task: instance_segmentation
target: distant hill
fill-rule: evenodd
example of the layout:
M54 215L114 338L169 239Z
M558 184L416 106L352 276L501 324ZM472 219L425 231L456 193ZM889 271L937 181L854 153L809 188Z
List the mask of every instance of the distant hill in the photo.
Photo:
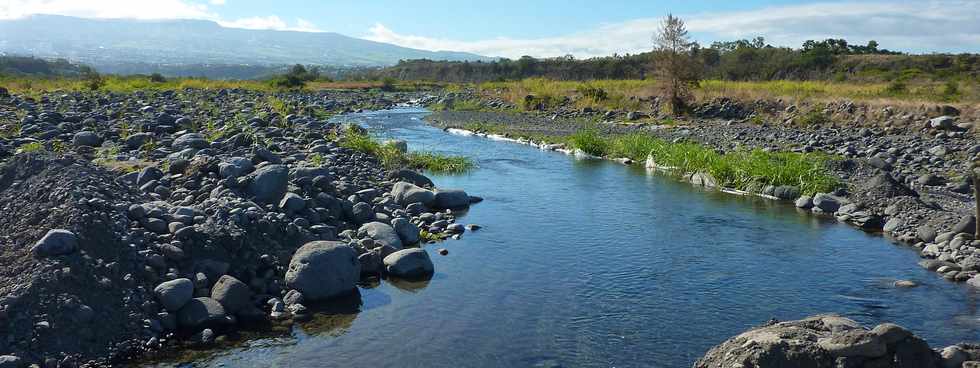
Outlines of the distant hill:
M0 53L35 56L45 58L63 58L90 65L101 71L115 72L119 70L149 72L140 66L208 65L225 65L271 66L292 64L323 65L342 67L392 66L402 59L425 59L455 61L493 60L476 54L456 52L434 52L408 48L350 37L335 33L322 33L236 29L223 27L213 21L197 20L175 20L151 21L120 19L91 19L50 15L37 15L13 20L0 20Z

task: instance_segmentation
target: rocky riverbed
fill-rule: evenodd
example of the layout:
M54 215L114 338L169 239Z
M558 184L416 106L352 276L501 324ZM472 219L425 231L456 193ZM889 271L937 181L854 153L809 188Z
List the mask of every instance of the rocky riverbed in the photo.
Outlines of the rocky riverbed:
M107 366L234 338L238 329L262 329L308 318L317 305L357 293L357 283L379 278L427 279L434 271L428 250L418 246L438 238L460 236L466 229L455 221L454 211L479 200L460 190L437 189L430 179L414 171L384 167L376 158L338 144L352 127L330 120L331 116L363 109L385 109L419 97L412 94L371 95L359 92L282 93L274 95L245 90L181 90L130 93L53 93L36 96L0 95L0 257L0 367L36 365L47 367Z
M743 103L728 99L718 99L695 107L692 116L663 126L663 117L641 112L601 111L590 109L573 109L571 101L555 109L517 113L505 102L492 96L469 94L450 94L439 101L440 106L451 106L453 101L461 99L480 99L485 111L440 111L427 118L433 125L446 129L453 128L479 130L542 142L568 136L582 129L595 129L605 134L644 133L671 141L694 141L722 152L752 148L770 151L825 152L839 158L828 169L839 177L844 185L833 192L802 196L799 188L766 186L750 188L750 192L793 202L800 210L831 217L869 232L882 233L897 241L920 249L923 260L921 265L950 280L980 286L980 252L980 242L973 237L976 227L973 186L969 173L980 159L980 144L976 113L967 114L952 106L874 107L846 101L798 106L779 101L759 101ZM715 186L716 181L701 172L692 180L696 185ZM827 120L803 125L797 122L816 112ZM565 149L560 145L540 145L549 149ZM914 286L903 281L900 286Z

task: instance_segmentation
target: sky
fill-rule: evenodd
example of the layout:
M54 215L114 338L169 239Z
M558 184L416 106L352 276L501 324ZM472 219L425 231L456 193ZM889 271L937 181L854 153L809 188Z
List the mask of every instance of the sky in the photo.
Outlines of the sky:
M470 52L487 56L517 58L524 55L547 57L570 55L580 58L642 52L651 48L651 38L665 14L672 13L685 21L693 39L705 45L715 41L764 36L770 45L799 47L807 39L843 38L854 44L864 44L873 39L886 49L920 53L945 52L980 52L980 0L898 0L806 1L772 0L697 0L675 1L645 0L499 0L491 1L445 0L324 0L320 1L198 0L0 0L0 18L16 18L34 14L54 14L94 18L179 19L202 19L215 21L226 27L314 32L335 32L355 37L433 51L445 50Z

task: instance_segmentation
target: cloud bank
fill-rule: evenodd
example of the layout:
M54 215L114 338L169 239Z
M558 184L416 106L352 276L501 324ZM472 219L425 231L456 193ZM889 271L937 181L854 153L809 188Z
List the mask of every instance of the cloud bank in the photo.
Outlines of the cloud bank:
M88 0L84 1L74 0L5 0L0 3L0 19L13 19L35 14L49 14L93 18L161 19L202 19L215 21L226 27L236 28L317 32L321 31L316 25L307 20L299 18L290 23L275 15L250 17L228 20L221 18L211 7L226 6L226 0L207 0L207 3L182 0Z

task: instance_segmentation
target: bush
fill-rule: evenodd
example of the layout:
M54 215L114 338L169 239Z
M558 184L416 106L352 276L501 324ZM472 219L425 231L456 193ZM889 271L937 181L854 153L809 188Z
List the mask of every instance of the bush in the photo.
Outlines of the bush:
M380 88L383 91L392 92L390 91L395 91L395 85L396 81L395 79L390 77L387 77L382 80L382 84Z
M585 98L591 100L595 102L600 102L608 99L608 95L606 91L601 88L589 85L578 86L578 92Z
M958 82L952 80L948 80L945 84L942 91L942 99L946 101L950 101L950 102L958 100L960 93L958 86Z
M602 156L606 155L609 148L609 144L605 138L597 131L592 129L587 129L575 133L568 138L572 146L581 150L586 153L596 156Z
M149 76L149 80L152 82L157 83L164 83L167 81L165 77L159 73L154 73Z
M887 86L885 90L886 93L893 96L905 94L908 90L906 85L903 81L899 80L891 81Z

